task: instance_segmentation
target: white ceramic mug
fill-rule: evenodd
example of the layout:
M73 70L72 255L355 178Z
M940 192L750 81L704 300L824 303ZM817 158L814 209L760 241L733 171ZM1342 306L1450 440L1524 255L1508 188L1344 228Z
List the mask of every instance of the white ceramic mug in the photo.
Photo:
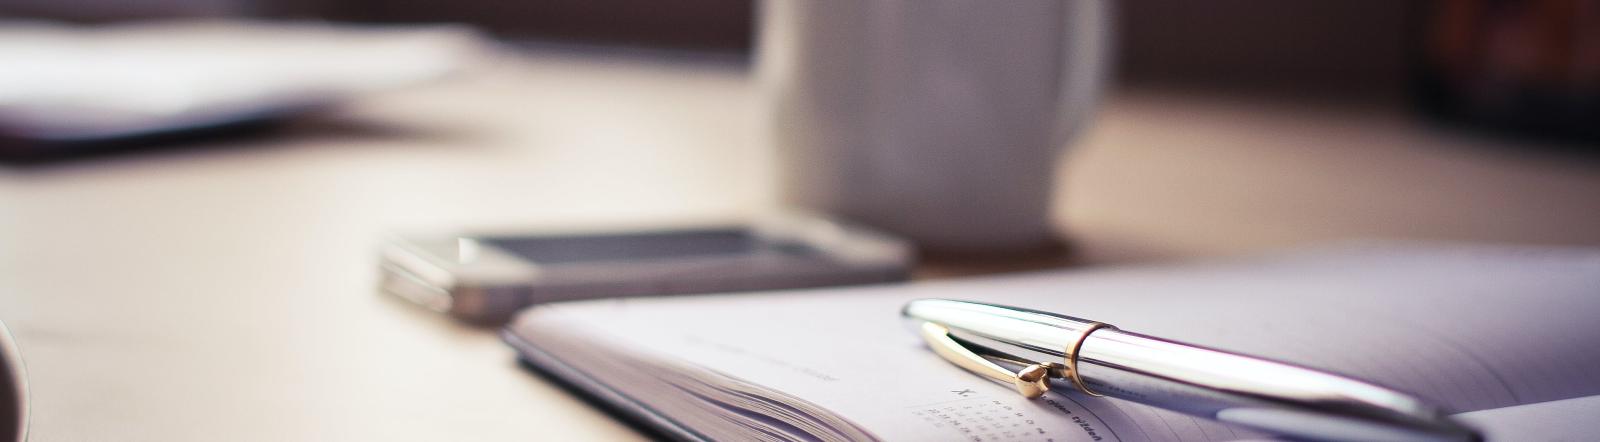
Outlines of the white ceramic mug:
M768 115L784 203L836 215L906 235L927 251L966 254L996 254L1037 249L1055 242L1049 214L1056 159L1062 147L1092 113L1107 70L1110 23L1108 0L768 0L760 5L756 72L770 106Z

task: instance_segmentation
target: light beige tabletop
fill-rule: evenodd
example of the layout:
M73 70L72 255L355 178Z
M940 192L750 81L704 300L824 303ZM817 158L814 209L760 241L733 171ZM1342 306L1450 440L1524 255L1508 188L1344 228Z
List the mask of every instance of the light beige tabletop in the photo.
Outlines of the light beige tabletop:
M490 330L462 326L376 293L375 243L386 233L470 226L581 226L738 217L770 205L766 155L760 144L755 91L739 64L547 52L497 61L449 81L369 99L278 135L31 168L0 170L0 317L18 336L32 382L34 441L139 440L555 440L640 438L636 433L515 364L513 355ZM1516 154L1511 146L1420 128L1395 111L1340 107L1315 108L1158 93L1128 93L1110 102L1098 125L1063 163L1060 215L1086 263L1232 255L1346 237L1478 238L1555 243L1600 243L1600 173L1593 164L1544 154Z

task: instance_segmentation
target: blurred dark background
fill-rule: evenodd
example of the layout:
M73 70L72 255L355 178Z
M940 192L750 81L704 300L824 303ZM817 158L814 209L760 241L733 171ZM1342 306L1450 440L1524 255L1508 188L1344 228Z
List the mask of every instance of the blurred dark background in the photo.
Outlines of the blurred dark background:
M1224 0L1187 2L1118 1L1119 84L1329 99L1403 101L1439 121L1527 137L1594 144L1600 135L1600 0L1389 0L1313 1ZM7 0L0 3L0 15L89 22L186 17L249 17L309 19L379 23L466 23L507 40L749 54L754 3L750 0L696 0L673 2L630 0L564 0L509 2L490 0L464 0L451 2L364 0L141 0L110 2L91 0Z
M1427 2L1415 1L1358 0L1335 2L1306 1L1226 0L1175 3L1149 0L1118 1L1122 79L1126 82L1218 87L1233 89L1378 94L1399 92L1408 77L1407 48L1409 25ZM460 22L475 25L505 39L532 40L745 53L751 43L754 2L747 0L692 0L673 2L630 0L563 0L510 2L491 0L462 0L449 2L374 0L139 0L116 2L75 0L7 0L0 3L0 14L52 18L85 22L201 16L243 16L277 18L317 18L342 21L400 23Z

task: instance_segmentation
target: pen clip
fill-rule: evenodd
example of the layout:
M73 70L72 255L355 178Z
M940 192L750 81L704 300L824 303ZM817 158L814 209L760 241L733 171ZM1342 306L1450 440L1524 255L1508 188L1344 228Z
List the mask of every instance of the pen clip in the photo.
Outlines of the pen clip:
M930 322L923 322L920 331L922 336L935 353L952 363L966 370L1002 383L1013 385L1020 394L1030 399L1040 397L1047 391L1051 371L1049 365L1019 361L989 351L984 351L997 358L1025 365L1020 371L1014 373L994 363L953 338L946 327Z

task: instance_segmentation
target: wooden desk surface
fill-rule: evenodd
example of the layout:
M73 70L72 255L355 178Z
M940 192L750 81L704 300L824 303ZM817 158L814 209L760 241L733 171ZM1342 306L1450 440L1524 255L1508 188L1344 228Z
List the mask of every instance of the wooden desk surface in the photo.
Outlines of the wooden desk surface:
M34 440L618 440L640 436L514 364L513 355L490 330L464 327L375 293L375 243L384 233L460 226L573 225L734 217L770 204L753 91L739 66L540 54L503 61L452 81L368 100L276 136L217 142L197 148L0 171L0 317L18 336L32 380ZM1112 101L1097 127L1064 161L1061 218L1088 262L1186 258L1250 252L1323 239L1383 235L1600 243L1600 173L1594 165L1537 155L1520 155L1416 128L1397 115L1356 110L1303 111L1271 105L1135 94Z

